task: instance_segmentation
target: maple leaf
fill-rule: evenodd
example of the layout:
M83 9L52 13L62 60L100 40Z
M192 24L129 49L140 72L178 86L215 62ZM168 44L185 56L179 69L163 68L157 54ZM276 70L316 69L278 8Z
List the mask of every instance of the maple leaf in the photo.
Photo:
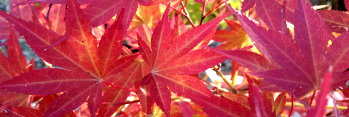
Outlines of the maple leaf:
M182 114L182 116L189 116L187 117L192 116L194 115L194 111L190 103L183 101L179 102L174 104L178 104L178 105L180 109L179 111L178 109L179 114Z
M47 22L48 22L47 24L49 25L49 29L50 29L55 32L56 32L61 35L63 35L64 34L66 29L66 25L63 23L65 23L66 5L62 4L55 4L48 8L48 10L50 10L49 14L47 18Z
M133 29L140 26L140 25L145 24L152 29L157 25L155 25L161 18L162 14L165 9L165 5L159 4L155 4L157 5L145 6L139 6L135 15L131 23L130 29L132 30Z
M64 92L56 98L46 112L46 116L59 116L69 112L79 106L87 100L91 115L94 116L98 110L102 100L102 89L104 86L103 81L121 71L133 62L134 58L138 55L129 56L119 59L121 51L121 41L125 34L126 29L121 22L123 18L123 13L118 14L120 17L108 28L97 46L97 41L91 32L90 20L85 18L85 15L76 2L77 1L70 1L67 5L66 23L67 29L65 35L61 36L54 32L38 24L24 21L0 11L0 15L6 18L10 23L15 24L16 28L26 39L35 52L45 60L55 65L59 65L65 69L52 68L46 69L40 69L24 73L9 80L0 83L0 88L22 93L38 95L46 95ZM59 39L66 38L63 42L54 47L48 48Z
M284 110L286 102L286 92L281 92L283 93L279 94L275 101L274 106L274 111L276 114L277 115L281 115L282 111L283 110Z
M1 33L0 34L0 40L2 40L8 37L9 33L8 28L8 22L6 21L7 20L2 17L0 17L0 32L3 32Z
M213 38L213 40L224 43L217 48L219 48L227 50L229 50L241 48L245 45L248 45L245 43L248 43L248 37L246 33L241 26L241 25L234 21L229 20L225 20L227 23L230 29L231 30L220 30L216 31L215 35Z
M136 13L138 6L138 4L145 5L149 5L153 2L150 0L119 0L115 2L116 1L110 0L104 0L100 1L94 1L97 3L93 3L84 9L85 12L91 20L92 27L93 26L97 26L104 23L112 18L118 12L122 9L125 9L125 13L123 21L122 21L126 28L127 27L130 25L130 24L133 18Z
M9 46L7 52L7 57L2 53L0 53L0 60L4 62L2 62L0 63L1 67L0 68L1 72L0 73L0 81L2 81L10 79L14 76L18 75L28 70L26 70L27 65L26 60L20 48L20 46L18 42L18 39L16 35L12 26L10 26L10 33L9 38L7 41L7 45Z
M246 76L249 83L249 96L248 98L250 106L252 109L252 110L256 115L258 117L264 116L269 117L276 117L275 113L272 112L272 105L271 103L269 98L268 100L268 96L267 92L261 92L259 88L256 85L254 79L253 79L247 75ZM272 97L273 100L273 95L272 95L268 95Z
M249 14L256 11L257 21L253 21L241 13L230 8L242 25L226 20L231 30L222 30L216 31L218 23L225 18L228 14L220 16L207 23L187 29L182 19L181 13L174 13L172 19L169 18L170 11L179 12L187 6L177 7L181 0L172 1L168 0L101 0L14 0L13 8L15 16L0 12L0 30L6 30L2 34L11 36L3 45L7 45L8 49L4 54L0 53L0 116L74 116L78 115L95 116L139 116L142 112L162 116L163 112L167 116L191 116L195 115L206 116L268 116L279 116L283 111L287 99L286 92L293 98L300 97L313 90L321 89L317 99L317 105L311 109L310 105L304 104L308 110L308 116L323 116L327 100L326 96L334 88L344 85L349 78L348 68L349 50L347 46L349 33L338 27L346 27L344 11L335 15L344 15L335 17L329 16L333 11L314 11L309 4L300 0L267 0L263 1L253 0L243 0L242 12L255 7ZM258 80L249 78L248 96L237 88L238 93L225 92L217 87L213 86L214 94L196 77L199 73L227 59L232 58L235 66L237 62L247 70L251 75L257 76ZM32 70L33 66L28 65L20 51L13 26L21 34L36 53L48 64L53 64L54 68L49 68ZM240 49L243 41L247 38L247 33L258 50L257 54L248 50L252 46ZM224 45L219 48L206 48L211 39L222 42ZM208 4L215 6L217 1L194 0L203 6L203 13ZM149 9L143 9L166 5L162 4L168 4L166 12ZM193 102L179 102L170 96L189 98ZM263 91L283 92L274 100L272 92L261 92ZM342 33L333 39L330 30ZM295 29L287 29L286 21L294 25ZM31 3L44 3L34 7ZM240 86L247 88L245 80ZM22 19L27 15L32 15L26 19ZM240 42L233 39L241 38Z
M124 22L125 28L129 26L137 10L138 4L145 5L155 4L159 2L148 0L119 0L115 2L116 1L106 0L78 0L79 5L80 4L89 4L84 10L86 14L90 20L92 26L95 27L108 21L109 20L119 12L123 9L125 9L124 17L122 22ZM27 0L29 1L20 2L15 5L22 5L34 3L40 3L61 4L66 4L70 1L64 0Z
M92 26L97 26L104 23L109 20L114 16L115 16L118 11L119 13L121 9L125 9L125 15L123 21L122 21L125 26L127 27L131 22L136 12L138 5L138 0L120 0L116 1L112 0L103 0L99 1L95 1L98 3L93 3L84 9L85 13L86 13L88 18L92 20L91 21Z
M230 99L214 96L209 97L211 98L206 98L198 96L199 97L191 97L192 100L199 105L203 107L204 107L204 109L209 116L227 116L231 117L234 116L240 117L238 116L245 117L251 117L255 116L250 110L236 101L228 100ZM206 101L209 100L211 101Z
M201 41L207 38L212 38L218 23L227 16L227 14L220 16L213 20L207 23L189 30L178 36L174 36L173 29L171 26L170 21L168 17L169 9L167 9L164 14L162 19L154 29L150 46L138 35L138 39L143 58L149 65L151 69L149 74L144 77L144 84L148 84L150 87L150 94L156 104L164 111L167 116L169 116L171 97L170 90L182 96L195 100L193 101L204 107L209 115L213 115L219 113L224 116L229 115L234 115L237 111L231 110L234 108L220 108L219 104L230 101L223 98L216 97L196 78L190 75L198 73L208 68L213 66L226 59L226 58L207 49L201 49L193 50ZM208 102L205 100L216 100L212 102ZM249 111L242 107L238 109Z
M275 68L264 71L260 71L253 73L255 75L265 79L269 82L278 86L292 93L297 97L303 96L305 94L314 89L318 89L320 82L324 75L324 71L330 66L334 66L334 74L340 74L348 67L347 63L339 64L348 60L346 55L347 53L347 47L342 46L344 39L347 35L344 35L336 39L337 41L331 45L329 51L327 51L328 41L333 39L326 25L318 13L313 10L310 5L302 0L298 0L294 18L300 21L294 22L295 28L295 35L294 39L288 33L277 32L273 30L267 30L258 26L247 18L247 17L235 11L230 7L228 7L237 17L246 31L254 42L256 47L260 50L261 54L269 61L272 61L273 64L277 64ZM343 85L348 78L346 77L334 77L335 81L332 85L338 86ZM243 58L239 55L231 55L231 58ZM342 51L339 54L338 51Z
M256 3L256 0L245 0L242 2L241 11L244 12L254 7Z
M5 57L3 53L0 52L0 82L7 80L9 80L13 77L30 70L31 66L27 63L25 58L23 54L22 53L20 46L18 42L18 39L15 33L13 26L9 25L9 32L10 34L6 42L7 42L8 47L7 52L7 57ZM3 90L0 89L0 96L1 94L0 101L0 105L2 105L15 108L23 107L27 107L28 105L26 101L23 101L27 99L28 99L28 95L11 92ZM8 109L13 110L13 109L8 108ZM10 100L8 99L11 98Z
M69 2L66 2L70 0L27 0L25 1L24 1L16 3L16 5L32 4L33 3L41 3L56 4L65 4ZM78 0L76 1L80 4L90 4L95 1L97 0Z
M113 82L113 85L120 87L132 89L137 88L136 86L141 79L143 77L149 72L149 68L146 66L144 61L141 61L137 59L136 61L132 63L129 67L125 68L123 72L119 72L112 75L110 75L106 78L109 82ZM106 87L105 90L103 98L103 102L107 104L102 104L101 108L99 110L98 114L102 116L110 116L122 105L118 105L118 103L122 103L126 101L126 99L129 95L132 90L128 90L112 87Z
M141 87L136 91L138 92L136 92L140 99L140 103L142 108L142 111L147 114L151 114L152 113L152 109L151 108L154 104L155 103L153 99L150 94L150 86L148 85L144 85L146 86Z
M349 19L349 15L344 11L328 10L319 10L318 12L324 20L328 26L331 30L331 31L340 33L344 33L344 32L348 31L349 25L347 21Z
M325 112L325 109L328 101L327 96L327 94L331 92L331 84L333 79L332 78L332 68L330 67L328 72L325 75L323 82L322 81L320 92L316 100L316 106L311 109L307 114L308 117L312 116L319 117L324 116Z
M243 66L247 68L252 71L263 71L274 68L268 60L264 57L259 54L245 50L221 50L213 48L209 48L212 50L216 52L226 56L239 63Z
M38 117L43 115L38 110L26 107L14 107L4 108L0 107L0 108L2 111L0 112L0 116L4 116L6 117L10 116L11 117L26 116L29 116Z
M125 9L125 13L123 21L122 21L126 28L127 27L128 27L132 21L132 20L136 13L137 9L139 5L146 5L157 4L161 3L166 4L170 1L168 0L119 0L115 2L114 0L99 0L101 1L96 1L91 4L84 9L85 12L91 20L91 25L93 26L97 26L106 22L112 18L118 11L119 13L121 9ZM177 2L181 0L176 0Z
M283 33L288 33L284 18L286 17L286 14L285 7L279 4L273 0L269 0L261 1L257 0L256 3L256 11L258 15L268 27L269 29L277 31L281 31Z
M348 11L349 7L349 0L344 0L345 7Z
M17 6L12 4L15 4L26 1L27 0L12 0L10 1L11 7L11 11L12 15L27 21L31 21L32 19L32 14L33 16L31 5L27 5Z
M294 14L296 0L267 0L263 1L253 0L244 0L242 3L241 13L242 12L244 12L254 7L255 5L255 9L258 15L262 20L268 27L269 28L274 30L286 32L287 30L286 25L285 25L282 23L286 20L282 20L280 19L285 19L292 23L295 23ZM280 25L284 25L285 26L280 26Z

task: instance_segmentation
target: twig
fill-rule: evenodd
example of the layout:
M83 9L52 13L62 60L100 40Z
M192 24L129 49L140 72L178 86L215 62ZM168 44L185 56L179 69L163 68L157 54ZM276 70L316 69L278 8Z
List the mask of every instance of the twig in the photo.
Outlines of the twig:
M205 1L202 7L202 11L200 23L199 25L201 25L203 21L205 18L205 13L206 7L208 0L205 0Z
M215 89L220 92L225 92L227 91L220 88L205 80L202 79L200 79L208 85L212 87L212 89Z
M228 79L227 81L223 74L224 73L220 72L218 67L214 67L213 69L222 79L229 87L232 91L232 92L237 93L237 92L231 83L229 83Z
M203 23L204 19L214 11L217 9L223 4L229 0L226 0L222 2L213 9L209 11L209 12L204 15L202 13L201 22L200 20L200 25ZM204 5L203 8L204 6L203 10L206 10L204 9L205 7ZM204 12L205 11L201 12L204 13ZM206 2L205 1L205 3L206 3Z
M296 107L304 107L304 105L303 104L298 102L294 102L293 106ZM348 107L342 106L340 106L336 105L336 107L338 110L344 110L348 109ZM285 106L287 107L291 107L292 106L292 102L286 102ZM336 108L334 106L326 106L327 109L331 109ZM313 107L316 105L311 106Z
M183 6L183 11L184 13L183 14L193 28L195 27L195 26L191 18L190 19L190 15L187 10L185 6L187 5L184 5L183 0L181 3L182 8Z
M52 8L52 5L54 4L50 4L49 7L49 8L46 14L46 18L48 21L50 13L50 12Z
M291 117L293 111L294 103L294 99L292 95L291 98L291 108L289 113L289 117Z
M310 100L310 106L311 106L314 99L315 98L316 90L314 90L312 96Z

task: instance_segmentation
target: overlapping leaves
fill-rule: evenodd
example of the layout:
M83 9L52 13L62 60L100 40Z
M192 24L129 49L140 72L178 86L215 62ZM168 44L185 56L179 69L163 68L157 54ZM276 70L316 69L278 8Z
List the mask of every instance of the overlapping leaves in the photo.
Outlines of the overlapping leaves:
M126 33L129 23L132 19L133 15L129 13L131 9L117 7L113 12L121 12L118 16L116 21L107 29L99 42L92 34L91 27L100 24L95 22L94 17L99 16L94 13L93 17L89 17L88 7L101 4L92 4L82 11L78 2L70 1L40 1L43 2L61 2L67 4L65 19L66 29L63 35L48 29L41 24L25 21L2 12L0 13L9 23L14 24L18 32L24 36L28 43L34 51L46 61L60 67L35 70L23 73L9 80L0 83L0 88L20 93L35 95L56 95L50 103L47 108L43 108L45 112L45 116L60 116L70 112L86 101L92 117L97 114L101 116L111 116L119 108L113 104L124 102L132 90L125 90L134 88L145 87L150 93L151 97L147 96L143 98L141 90L137 89L137 93L141 99L142 105L152 106L152 100L169 116L170 105L171 101L171 92L191 99L198 104L204 107L207 113L211 115L218 113L223 116L230 115L228 116L238 115L239 110L245 111L248 115L249 109L231 100L213 95L201 81L192 75L196 74L225 60L224 56L211 51L202 46L194 49L202 40L212 38L219 22L225 18L228 14L219 17L207 23L189 30L183 33L179 33L181 28L180 24L171 24L169 17L169 8L164 14L162 19L155 28L149 47L143 38L138 39L142 52L142 57L146 62L139 61L133 62L137 55L125 56L120 56L122 49L122 40ZM137 1L130 2L118 1L121 3L112 5L119 5L122 3L132 3L136 4ZM152 107L143 107L145 111ZM222 105L229 103L228 108ZM29 1L20 4L32 3ZM207 100L215 100L212 102L207 102ZM102 13L103 19L107 19ZM135 72L139 70L144 72ZM45 99L49 97L42 97Z
M144 59L149 65L151 69L149 74L144 78L143 85L149 85L150 95L156 104L164 111L166 115L169 115L171 96L170 91L174 92L181 96L188 97L198 104L204 107L204 108L209 115L235 116L238 115L238 110L245 111L247 115L249 110L238 103L224 98L220 98L213 95L200 80L190 75L199 73L209 67L211 67L226 59L225 57L204 48L194 49L202 40L213 36L217 25L221 20L227 16L227 14L220 16L213 20L207 23L189 30L178 36L174 35L177 28L172 28L168 16L168 9L164 14L162 19L154 30L150 46L141 38L138 39ZM215 100L212 102L208 102L205 100ZM230 105L222 106L225 103Z
M271 19L261 17L266 23L268 26L268 30L257 25L247 17L239 12L230 8L251 38L255 43L254 45L257 47L263 56L259 55L251 56L250 52L238 50L234 51L224 51L216 50L220 53L225 54L233 59L234 59L252 70L253 74L262 78L290 92L298 97L302 96L314 89L319 89L322 80L325 74L324 74L332 65L334 68L334 81L332 85L333 87L343 86L348 78L343 72L349 67L347 64L348 58L347 59L348 49L342 44L346 43L347 33L342 34L339 38L334 39L324 21L317 12L314 11L309 4L302 0L298 0L293 18L298 20L294 23L295 37L291 36L289 32L279 28L286 28L285 19ZM275 24L282 24L275 27L268 24L267 21L280 22ZM269 65L265 65L260 64L262 58L266 58L263 63L269 63ZM276 11L282 11L282 7L273 7ZM330 40L334 40L332 45L327 44ZM274 15L282 15L282 12L277 12L279 13ZM240 52L242 54L230 54ZM258 11L262 12L267 12L269 11ZM262 69L254 69L257 67ZM271 66L269 68L264 66ZM246 56L250 56L247 59Z
M121 22L122 18L122 13L116 22L108 28L97 46L97 41L91 32L90 22L82 11L77 3L73 1L69 1L67 9L66 22L68 28L67 29L65 35L61 36L55 32L47 29L39 24L24 21L20 19L10 16L3 12L0 15L6 18L10 23L14 24L16 28L26 39L33 50L46 61L58 66L63 67L63 69L53 68L34 70L17 76L10 80L2 82L0 86L3 89L9 90L21 93L36 95L46 95L64 92L52 102L51 106L47 109L46 114L48 116L58 116L67 113L81 105L86 99L89 104L90 114L94 115L98 110L102 100L102 89L105 85L103 83L108 77L114 75L132 63L135 56L126 57L129 59L119 59L121 51L121 41L126 30ZM58 40L62 40L62 37L64 41L55 46L51 47ZM121 60L123 64L119 64Z
M172 97L177 96L188 98L202 107L209 116L255 116L279 116L286 101L285 91L297 97L303 96L310 91L322 88L317 101L317 106L311 109L308 114L323 115L327 94L333 88L344 85L349 75L345 72L348 67L348 49L346 45L349 34L341 26L346 26L345 17L333 17L329 15L337 11L314 11L309 4L302 0L285 2L284 0L244 0L242 11L246 11L254 6L260 20L258 24L240 12L230 8L241 24L226 20L232 30L216 31L218 23L225 18L228 14L221 15L206 23L198 26L192 25L193 29L186 29L178 9L171 11L182 1L154 0L76 0L31 0L25 1L17 0L12 7L14 17L0 11L1 30L11 29L3 35L11 35L4 45L8 45L7 57L0 52L0 85L1 91L0 104L1 110L21 114L20 109L26 109L33 116L59 116L69 113L86 102L91 116L110 116L115 115L121 105L130 103L141 102L123 109L128 110L136 105L146 114L151 114L155 103L168 116L172 115L173 105L177 104ZM218 92L222 97L213 94L197 76L201 72L227 59L231 58L250 70L252 75L262 78L273 86L277 86L285 92L281 93L274 104L271 92L260 92L263 87L256 79L247 76L249 83L249 97L228 92ZM59 67L34 70L29 67L20 51L13 25L19 33L23 36L34 51L45 61ZM207 49L207 45L210 39L223 42L221 49L231 49L240 48L243 42L247 40L246 32L260 53L249 52L246 48L239 50L231 50ZM164 13L152 10L143 12L149 13L156 12L156 16L150 17L138 15L134 18L137 8L143 10L139 5L150 5L156 3L168 4L167 9ZM49 7L52 11L45 20L39 12L46 11L39 8L31 9L30 14L22 14L23 9L36 2L55 4ZM135 40L130 39L138 49L141 56L128 51L122 44L125 35L131 35L128 31L139 34ZM24 106L20 100L29 99L27 94L31 95L38 106L34 109ZM294 25L294 33L287 27L286 20ZM342 33L337 39L331 35L330 31ZM128 97L135 97L140 100L125 102ZM109 20L117 14L115 22L109 25ZM150 28L142 24L143 20L151 20L147 23ZM175 12L173 20L169 19L171 12ZM347 16L344 11L336 15ZM11 96L17 96L12 100L5 100ZM132 20L136 21L132 26L128 29ZM205 1L195 0L203 5ZM183 113L191 116L192 112ZM99 31L105 34L95 34Z

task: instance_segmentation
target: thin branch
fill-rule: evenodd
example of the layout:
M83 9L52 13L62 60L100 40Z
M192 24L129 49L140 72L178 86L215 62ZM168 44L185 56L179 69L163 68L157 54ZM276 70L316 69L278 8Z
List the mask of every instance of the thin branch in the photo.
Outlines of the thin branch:
M182 0L181 5L183 9L184 14L183 12L183 14L193 28L195 27L195 26L191 18L190 19L190 15L187 10L185 6L187 5L184 5L183 1Z
M337 104L335 108L335 106L326 106L327 109L332 109L337 108L339 110L346 110L349 108L345 106L338 106ZM300 107L304 108L304 105L301 103L297 102L293 102L294 103L293 106L296 107ZM287 107L291 107L292 106L292 102L287 102L286 102L285 106ZM317 105L314 105L310 107L314 107Z
M208 85L212 87L212 89L215 89L220 92L227 92L227 90L225 90L216 86L213 84L205 80L201 79L202 81L206 83L206 85ZM207 75L206 74L206 76L207 76Z
M180 11L184 10L184 8L186 8L188 3L188 2L189 1L185 0L186 1L185 4L183 2L183 0L181 2L182 9L181 7L179 10ZM183 4L182 4L182 3L183 3ZM183 5L184 4L184 6Z
M52 8L52 5L54 4L50 4L49 7L49 8L46 14L46 18L48 21L50 13L50 12Z
M315 98L316 90L314 90L312 96L310 100L310 106L311 106L314 99Z
M222 2L212 10L207 13L204 17L206 17L212 13L212 12L216 10L222 5L229 0L226 0Z
M205 19L205 15L206 7L208 0L205 0L205 1L202 7L202 11L200 23L199 25L201 25L204 19Z
M212 8L211 6L211 10L215 10L214 9L218 0L215 0L213 3Z
M213 69L222 79L229 87L232 91L232 92L237 93L237 92L231 83L230 84L228 80L226 80L226 79L221 71L219 71L219 67L214 67Z
M294 103L294 99L292 95L291 97L291 108L289 113L289 117L291 117L291 116L293 112Z
M204 19L214 11L216 10L222 5L229 0L226 0L220 3L220 4L215 7L213 7L215 8L209 11L209 12L204 15L202 13L201 22L200 20L200 25L203 23ZM203 11L203 13L204 13L204 12Z

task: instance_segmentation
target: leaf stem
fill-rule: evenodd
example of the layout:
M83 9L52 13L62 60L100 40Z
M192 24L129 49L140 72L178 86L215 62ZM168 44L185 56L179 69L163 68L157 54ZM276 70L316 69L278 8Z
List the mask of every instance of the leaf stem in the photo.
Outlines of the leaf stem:
M212 89L215 89L218 93L221 92L226 92L226 91L218 87L207 81L203 79L201 79L202 81L206 83L206 85L208 85L212 87ZM207 76L207 75L206 74L206 76Z
M336 105L336 107L332 106L326 106L327 109L331 109L336 108L339 110L344 110L348 109L348 107L342 106L340 106ZM300 107L304 108L304 105L303 104L298 102L294 102L294 107ZM291 107L292 106L292 102L286 102L285 106L287 107ZM316 105L312 106L313 107Z
M205 1L202 7L202 11L200 23L199 25L201 25L203 21L204 20L206 15L205 14L206 7L208 0L205 0Z
M315 98L316 90L314 90L312 96L310 100L310 106L311 106L314 99Z
M219 71L219 67L214 67L213 69L222 79L229 87L232 91L232 92L237 93L237 92L231 83L230 84L228 80L226 80L226 79L221 71Z
M190 14L188 12L186 8L186 4L185 6L182 0L181 5L183 9L184 14L183 12L183 14L193 28L195 27L195 26L191 18L190 19Z
M49 20L50 10L51 12L52 6L54 4L50 4L48 10L46 14L46 19Z
M207 13L204 15L204 12L207 0L203 6L202 16L200 21L200 25L203 23L204 19L214 11L218 9L221 5L228 1L229 0L226 0L222 2L211 10Z
M293 111L294 103L294 99L292 95L291 98L291 108L289 113L289 117L291 117Z

